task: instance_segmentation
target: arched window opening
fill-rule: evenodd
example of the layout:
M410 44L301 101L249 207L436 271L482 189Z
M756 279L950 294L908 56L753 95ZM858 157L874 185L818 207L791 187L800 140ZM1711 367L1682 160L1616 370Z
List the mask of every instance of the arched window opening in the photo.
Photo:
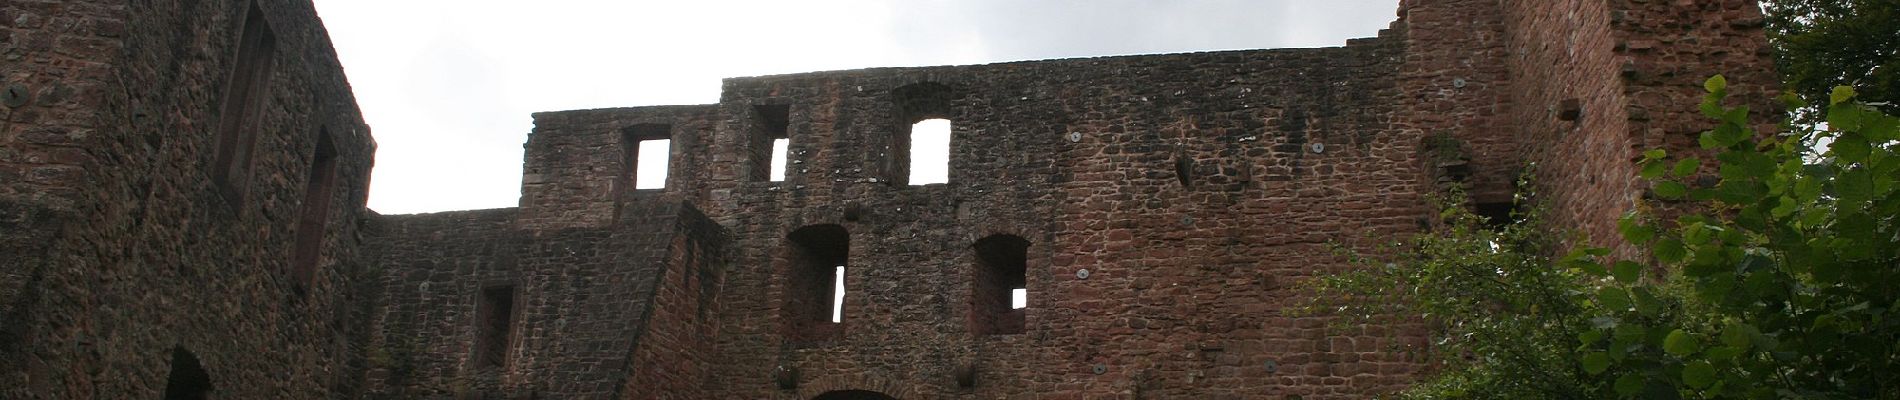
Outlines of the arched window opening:
M163 396L167 400L201 400L207 398L207 394L213 389L208 373L204 370L198 359L190 352L180 347L174 347L171 357L171 366Z
M1024 332L1026 321L1026 309L1028 293L1026 286L1027 252L1030 242L1018 236L1003 234L997 234L978 240L973 247L976 255L970 324L974 333L981 334L1015 334Z
M844 227L833 224L805 226L788 235L789 243L783 313L789 335L803 339L823 339L836 334L847 317L845 310L845 289L849 250L849 233Z

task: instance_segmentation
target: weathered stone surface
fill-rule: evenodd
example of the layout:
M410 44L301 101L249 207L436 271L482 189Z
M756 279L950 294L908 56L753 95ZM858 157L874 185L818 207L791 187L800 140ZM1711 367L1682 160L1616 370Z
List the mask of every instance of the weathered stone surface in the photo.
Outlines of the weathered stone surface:
M255 7L273 34L275 51L261 55L273 65L249 128L237 131L253 137L246 173L229 178L245 191L229 199L214 186L212 158L219 144L220 108L237 65L236 42L252 5L244 1L17 1L0 2L0 79L27 87L33 101L0 111L0 245L0 379L0 399L159 398L166 388L176 349L190 354L206 373L217 398L349 398L361 388L362 356L370 279L360 259L367 183L374 145L310 2L259 1ZM319 131L330 134L334 178L323 223L299 228L307 204L327 203L306 200ZM316 234L317 261L308 280L293 275L293 246L302 234Z
M1291 314L1308 276L1348 267L1330 245L1364 248L1433 223L1426 198L1452 184L1466 185L1479 203L1508 202L1518 173L1531 168L1557 222L1612 245L1614 222L1641 193L1633 162L1644 147L1692 151L1699 81L1712 73L1727 73L1740 100L1765 110L1773 81L1754 1L1520 0L1404 0L1389 30L1333 48L1234 51L827 72L727 79L719 104L539 112L527 143L519 208L382 217L362 207L373 145L309 2L245 1L19 1L0 4L0 87L22 86L0 132L0 347L0 398L146 398L203 388L217 398L881 398L1361 398L1402 388L1427 370L1421 323L1333 329L1329 317ZM953 121L948 184L908 185L908 125L926 117ZM665 189L633 189L631 140L672 139ZM843 322L829 322L831 268L846 265ZM784 182L767 180L772 139L791 141ZM1026 309L1003 311L996 296L1019 284L1029 292ZM245 25L262 18L272 39L259 42Z

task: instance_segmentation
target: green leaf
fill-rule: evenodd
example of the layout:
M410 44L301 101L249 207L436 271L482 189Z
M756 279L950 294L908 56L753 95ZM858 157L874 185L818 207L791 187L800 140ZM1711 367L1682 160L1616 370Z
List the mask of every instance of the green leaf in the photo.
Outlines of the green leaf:
M1601 330L1593 330L1586 330L1578 335L1578 339L1581 344L1585 346L1591 345L1603 339L1605 335Z
M1639 375L1635 373L1629 373L1618 378L1615 382L1614 389L1620 396L1627 397L1632 397L1639 393L1644 387L1644 379Z
M1654 190L1657 196L1669 200L1680 199L1687 195L1688 188L1684 184L1673 181L1657 181L1654 186Z
M1638 312L1644 315L1654 316L1660 312L1663 306L1662 301L1652 294L1648 288L1639 286L1632 290L1632 296L1635 301L1635 305Z
M1709 362L1699 360L1690 363L1685 366L1682 372L1682 376L1683 382L1693 388L1700 389L1704 389L1708 388L1717 382L1716 370Z
M1718 126L1713 130L1706 132L1702 135L1702 143L1703 147L1709 149L1724 148L1729 147L1748 139L1749 134L1740 126L1732 124L1723 124Z
M1693 354L1699 349L1698 339L1683 330L1677 329L1669 333L1665 339L1664 344L1664 350L1671 355L1682 356Z
M1829 129L1836 131L1857 131L1861 129L1869 113L1864 111L1857 106L1852 104L1844 104L1831 107L1827 110L1826 118L1829 125Z
M1737 348L1744 349L1749 348L1753 336L1757 334L1754 328L1750 325L1736 323L1738 324L1731 324L1725 328L1720 340L1726 345Z
M1686 177L1694 174L1701 162L1696 158L1692 157L1679 160L1674 166L1670 174L1675 177Z
M1667 151L1663 149L1650 149L1643 153L1646 160L1659 160L1663 159L1667 157Z
M1619 232L1625 240L1631 243L1640 244L1646 243L1655 237L1656 232L1656 228L1648 225L1642 224L1639 218L1639 214L1634 213L1630 213L1618 219L1618 226Z
M1608 369L1611 365L1612 361L1610 356L1603 352L1592 352L1583 356L1581 364L1586 372L1592 375L1600 374Z
M1644 179L1656 179L1661 177L1669 169L1670 165L1657 160L1646 160L1641 163L1641 170L1638 175Z
M1705 90L1710 93L1716 93L1724 91L1728 85L1728 83L1723 75L1718 74L1707 79L1704 84ZM1836 89L1837 93L1840 89Z
M1724 362L1735 359L1743 354L1744 350L1735 347L1725 346L1713 346L1704 351L1704 355L1709 359L1713 361Z
M1625 283L1635 283L1640 277L1643 266L1639 264L1629 261L1617 261L1612 268L1612 274L1617 281Z
M1872 151L1872 147L1866 138L1857 133L1849 132L1837 137L1831 145L1831 153L1842 161L1853 163L1863 162L1868 159Z
M1624 289L1617 287L1605 287L1598 290L1598 301L1607 309L1620 312L1629 309L1632 305L1632 301L1628 294Z
M1672 265L1680 262L1686 257L1687 252L1683 242L1678 239L1672 238L1666 238L1657 242L1652 249L1660 262L1668 265Z
M1852 87L1846 86L1836 86L1833 90L1830 97L1830 104L1833 105L1844 103L1856 97L1856 92Z

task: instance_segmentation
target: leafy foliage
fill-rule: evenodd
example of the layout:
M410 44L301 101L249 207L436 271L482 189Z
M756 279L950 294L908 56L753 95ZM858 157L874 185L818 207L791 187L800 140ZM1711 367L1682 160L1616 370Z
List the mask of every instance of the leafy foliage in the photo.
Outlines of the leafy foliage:
M1690 203L1693 211L1672 213L1633 212L1619 222L1621 236L1653 257L1645 262L1612 259L1607 248L1580 248L1554 259L1542 257L1554 248L1536 218L1495 233L1481 229L1460 208L1449 208L1446 227L1416 239L1394 262L1315 280L1314 308L1369 319L1425 316L1433 325L1434 348L1442 363L1439 376L1405 394L1414 398L1797 398L1830 399L1900 398L1900 297L1900 184L1900 119L1852 101L1856 94L1843 86L1830 93L1826 130L1764 136L1752 131L1748 109L1724 107L1727 82L1719 75L1709 80L1701 112L1719 123L1699 137L1718 179L1711 185L1691 185L1704 161L1655 150L1645 153L1641 175L1652 182L1659 201ZM1832 142L1817 158L1805 143Z
M1747 109L1722 107L1727 82L1719 75L1707 81L1702 113L1720 123L1701 137L1701 147L1715 153L1720 179L1713 187L1697 188L1675 196L1658 193L1664 199L1694 201L1701 212L1683 215L1666 224L1636 214L1625 218L1624 239L1652 250L1662 267L1676 274L1668 278L1693 313L1669 325L1641 324L1646 331L1670 330L1660 352L1599 341L1585 345L1609 352L1614 363L1604 374L1643 383L1617 388L1623 396L1705 398L1900 398L1900 383L1892 379L1900 364L1900 290L1891 283L1900 278L1900 227L1894 221L1900 213L1900 157L1894 153L1900 137L1900 120L1855 102L1853 90L1842 86L1831 93L1826 130L1764 137L1751 130ZM1804 143L1831 141L1833 145L1817 159L1810 159ZM1664 154L1650 154L1646 165L1675 165ZM1640 314L1619 313L1608 316L1625 325L1640 319ZM1647 176L1660 187L1688 177ZM1640 282L1632 288L1656 287L1661 284Z
M1881 104L1880 109L1887 114L1900 113L1900 22L1900 0L1764 0L1763 5L1770 42L1777 52L1777 66L1788 86L1808 102L1827 106L1832 88L1843 85L1861 88L1860 99L1864 102ZM1807 112L1809 123L1824 119L1824 112Z
M1316 279L1313 287L1319 292L1304 311L1308 313L1329 313L1350 316L1345 322L1404 326L1422 315L1433 328L1431 351L1449 367L1438 380L1420 385L1408 397L1423 398L1449 397L1487 399L1545 398L1549 399L1602 397L1582 390L1590 377L1578 369L1574 360L1587 356L1575 343L1576 333L1589 329L1592 305L1584 300L1594 293L1579 270L1548 267L1555 261L1545 255L1557 244L1547 238L1535 213L1522 213L1516 217L1525 220L1494 230L1484 219L1460 207L1444 207L1442 229L1380 250L1377 254L1397 254L1399 259L1383 260L1362 257L1361 253L1346 252L1362 268ZM1463 199L1455 195L1446 202L1454 205ZM1607 366L1609 360L1596 360Z

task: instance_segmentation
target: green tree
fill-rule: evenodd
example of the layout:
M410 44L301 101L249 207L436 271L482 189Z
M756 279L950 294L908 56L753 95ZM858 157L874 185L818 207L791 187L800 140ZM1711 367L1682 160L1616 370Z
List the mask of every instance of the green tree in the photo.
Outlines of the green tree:
M1855 93L1844 86L1830 92L1824 130L1801 130L1788 123L1789 134L1761 135L1751 130L1749 109L1725 107L1726 81L1718 75L1707 82L1702 112L1718 123L1700 136L1700 145L1714 158L1715 184L1692 186L1705 162L1693 157L1672 158L1660 149L1645 153L1642 171L1660 202L1693 203L1692 210L1667 221L1639 209L1619 222L1622 239L1646 250L1650 260L1615 260L1605 248L1583 248L1549 259L1551 230L1532 223L1492 233L1471 222L1468 214L1452 206L1445 227L1398 248L1389 265L1360 259L1365 268L1312 281L1319 293L1311 308L1365 319L1425 317L1430 323L1439 374L1404 395L1415 398L1719 398L1900 399L1900 238L1900 119L1853 100ZM1831 141L1833 145L1816 157L1804 143Z
M1859 87L1861 101L1874 104L1888 114L1900 113L1900 0L1763 0L1768 37L1776 52L1776 64L1786 86L1811 104L1827 105L1832 88L1838 86ZM1817 122L1825 114L1809 109L1803 122Z
M1687 177L1700 162L1692 158L1670 161L1659 150L1648 155L1644 171L1661 199L1696 202L1701 210L1663 225L1635 215L1625 219L1623 238L1647 248L1671 275L1667 279L1691 313L1669 325L1641 324L1662 346L1622 347L1610 340L1586 341L1585 346L1604 353L1614 362L1601 376L1615 379L1618 394L1650 398L1671 393L1686 398L1900 398L1900 305L1900 227L1895 221L1900 212L1900 144L1900 119L1853 101L1854 90L1840 86L1830 93L1826 130L1764 136L1750 130L1748 109L1723 107L1727 82L1720 75L1709 80L1702 112L1720 123L1701 136L1701 147L1716 153L1720 180L1714 187L1693 189L1663 174ZM1805 143L1830 140L1833 144L1817 159L1810 158ZM1623 311L1609 316L1625 323L1639 313ZM1655 282L1638 282L1634 287L1660 287Z

